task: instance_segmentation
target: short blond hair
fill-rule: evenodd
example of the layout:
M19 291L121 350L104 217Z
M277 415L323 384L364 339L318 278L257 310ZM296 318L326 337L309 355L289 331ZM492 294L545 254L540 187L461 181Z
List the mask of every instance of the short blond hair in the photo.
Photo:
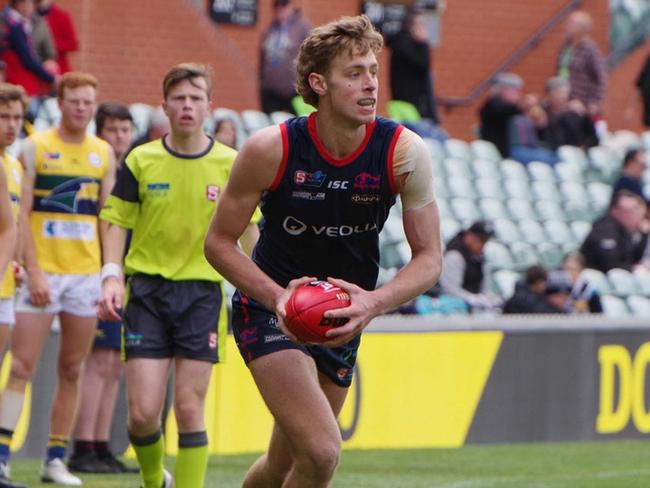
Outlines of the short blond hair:
M346 51L350 56L365 55L370 52L376 54L383 48L383 38L365 14L353 17L343 17L337 20L313 29L309 35L302 43L296 61L296 89L306 103L316 106L318 105L318 94L313 91L309 83L309 77L311 73L327 74L331 60L341 53Z
M21 102L23 110L23 114L26 112L29 102L28 98L24 89L22 86L16 85L9 83L4 82L0 82L0 105L8 104L11 102L17 101Z
M197 78L203 78L206 83L206 92L209 101L211 99L212 83L211 67L198 63L181 63L171 68L165 76L163 82L163 94L165 99L166 99L171 89L183 81L187 80L194 86L196 86L193 80Z
M60 100L64 99L65 89L72 89L84 86L90 86L96 90L98 86L98 81L96 77L89 73L71 71L62 75L60 79L57 91L57 96Z

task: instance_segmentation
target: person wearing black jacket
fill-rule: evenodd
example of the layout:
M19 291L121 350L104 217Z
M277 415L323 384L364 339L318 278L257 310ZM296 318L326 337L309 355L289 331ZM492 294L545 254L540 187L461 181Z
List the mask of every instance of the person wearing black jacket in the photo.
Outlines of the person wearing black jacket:
M422 13L417 10L411 10L403 21L401 30L396 34L388 38L387 43L391 50L390 63L390 82L392 99L406 101L414 105L422 117L431 120L435 125L439 123L433 88L433 81L431 71L431 64L430 49L427 39L426 25Z
M546 286L546 282L548 273L544 267L539 265L535 265L528 268L525 279L517 283L514 294L506 301L502 309L503 314L520 314L543 313L558 313L558 311L548 303L545 296Z
M649 236L641 231L641 225L645 217L646 203L641 197L627 190L621 190L614 194L607 214L596 221L593 225L592 229L585 239L580 249L585 258L586 267L606 272L614 268L620 268L630 271L641 259Z
M495 79L491 94L480 109L480 137L495 144L504 158L510 157L508 138L508 128L512 117L523 113L520 105L523 83L521 77L512 73L500 73Z

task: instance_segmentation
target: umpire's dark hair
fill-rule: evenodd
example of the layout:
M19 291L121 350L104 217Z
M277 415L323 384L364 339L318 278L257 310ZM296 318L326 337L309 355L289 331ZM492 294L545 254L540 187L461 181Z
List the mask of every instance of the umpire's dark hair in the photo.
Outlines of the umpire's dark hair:
M543 266L539 265L532 265L527 269L526 274L526 282L528 285L532 285L537 282L542 281L546 281L548 274L547 270Z
M96 131L97 135L101 134L107 119L127 120L133 123L133 118L127 106L121 102L108 101L100 104L97 109L95 117Z
M623 167L625 167L631 163L639 154L643 152L643 149L639 148L633 148L629 150L628 150L625 155L622 164Z

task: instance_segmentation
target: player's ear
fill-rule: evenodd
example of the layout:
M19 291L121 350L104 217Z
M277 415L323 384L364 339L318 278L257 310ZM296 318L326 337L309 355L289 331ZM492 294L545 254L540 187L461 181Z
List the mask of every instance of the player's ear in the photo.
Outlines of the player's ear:
M310 86L315 93L320 96L324 95L327 90L327 83L324 76L318 73L311 72L309 75L308 79Z

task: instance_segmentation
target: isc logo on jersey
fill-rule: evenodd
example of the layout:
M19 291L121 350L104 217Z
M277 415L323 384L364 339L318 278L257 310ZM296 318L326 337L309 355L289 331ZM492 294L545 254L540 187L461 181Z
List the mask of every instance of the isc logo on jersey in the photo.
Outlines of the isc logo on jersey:
M93 222L84 222L48 219L43 222L43 229L42 233L43 237L48 238L89 241L93 241L96 237L96 228Z

